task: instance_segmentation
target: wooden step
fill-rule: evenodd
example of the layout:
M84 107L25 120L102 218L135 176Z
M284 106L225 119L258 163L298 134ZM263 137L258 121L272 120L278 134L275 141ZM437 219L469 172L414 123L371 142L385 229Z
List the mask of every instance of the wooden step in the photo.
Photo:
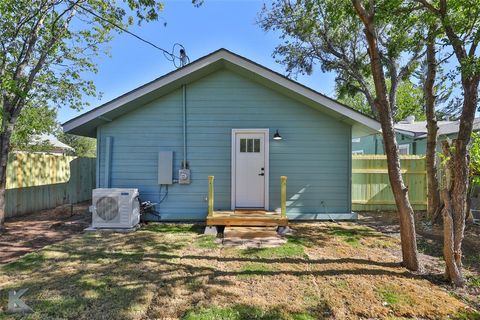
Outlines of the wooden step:
M212 216L207 217L207 225L242 226L256 226L260 227L265 226L288 226L288 218L283 217L279 214L274 212L258 212L258 211L246 213L243 211L215 211Z

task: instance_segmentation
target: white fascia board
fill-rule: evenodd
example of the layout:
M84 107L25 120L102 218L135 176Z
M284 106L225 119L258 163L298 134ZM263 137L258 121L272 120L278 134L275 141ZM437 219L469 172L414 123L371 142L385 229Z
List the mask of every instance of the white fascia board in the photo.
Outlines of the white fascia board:
M415 133L413 132L400 129L395 128L395 130L397 133L401 133L401 134L413 137L415 137Z

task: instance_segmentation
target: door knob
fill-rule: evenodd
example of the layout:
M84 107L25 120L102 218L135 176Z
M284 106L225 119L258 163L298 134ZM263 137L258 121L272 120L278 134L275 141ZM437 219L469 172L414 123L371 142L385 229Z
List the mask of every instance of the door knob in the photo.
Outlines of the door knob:
M259 176L263 176L266 175L262 172L263 173L259 173Z

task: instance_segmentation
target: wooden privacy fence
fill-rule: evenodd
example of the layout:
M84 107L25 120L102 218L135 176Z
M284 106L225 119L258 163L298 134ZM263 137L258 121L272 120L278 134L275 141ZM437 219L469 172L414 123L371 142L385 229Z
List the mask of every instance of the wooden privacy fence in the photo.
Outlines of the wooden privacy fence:
M397 210L389 180L386 157L385 155L352 155L352 208L354 211ZM410 201L415 210L426 210L427 206L426 160L424 156L408 155L401 155L401 170L404 178L404 182L408 188Z
M45 209L50 209L64 204L81 202L91 199L92 189L95 188L95 158L80 158L69 156L64 156L30 153L12 153L7 164L6 216L11 217Z

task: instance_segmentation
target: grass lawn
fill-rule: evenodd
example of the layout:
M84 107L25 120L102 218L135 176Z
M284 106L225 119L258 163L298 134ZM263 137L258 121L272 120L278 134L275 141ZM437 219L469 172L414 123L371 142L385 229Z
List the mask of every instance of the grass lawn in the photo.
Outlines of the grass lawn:
M222 247L214 237L201 235L200 228L190 225L166 225L153 223L136 232L128 234L92 233L78 235L25 256L18 260L0 267L0 319L22 318L4 313L7 303L7 290L29 288L23 299L35 312L24 318L31 319L280 319L323 319L382 318L475 319L478 315L445 289L418 275L412 274L398 265L399 241L367 228L348 223L322 223L294 225L295 236L290 236L286 244L276 248L244 249Z

